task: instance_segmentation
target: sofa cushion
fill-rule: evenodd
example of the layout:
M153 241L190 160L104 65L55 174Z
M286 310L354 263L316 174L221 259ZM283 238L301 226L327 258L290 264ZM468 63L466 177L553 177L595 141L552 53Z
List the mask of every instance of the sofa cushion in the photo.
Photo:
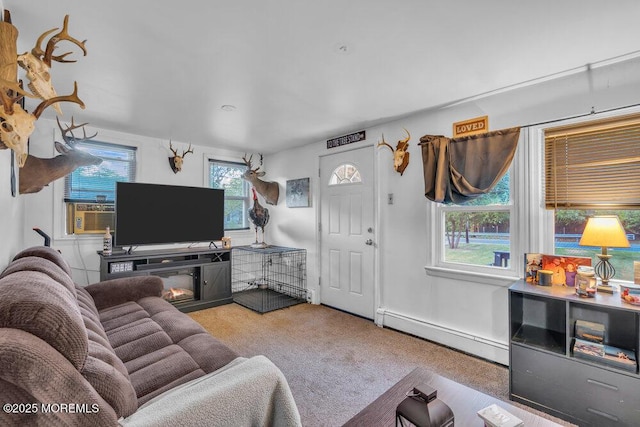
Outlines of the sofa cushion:
M17 271L0 278L0 327L20 329L30 333L42 339L68 359L76 369L82 369L86 360L88 348L88 339L87 332L82 319L75 295L65 286L51 279L50 275L37 271Z
M81 287L77 287L77 298L83 320L87 329L89 343L87 360L81 373L102 397L106 401L110 404L118 416L125 417L135 412L138 406L136 393L131 383L128 372L124 364L116 355L99 320L98 312L88 292Z
M105 309L100 311L100 318L110 342L119 358L123 361L128 371L140 405L161 393L174 387L216 370L234 360L238 355L208 333L197 323L169 303L158 297L148 297Z
M191 355L201 368L207 373L212 372L222 367L239 355L207 332L203 327L188 316L178 310L171 304L160 298L145 298L138 301L139 305L149 313L153 321L157 323L170 337L173 342L178 345Z
M125 417L134 413L138 406L136 392L133 387L127 372L122 372L124 366L121 360L118 358L110 347L106 347L94 341L89 341L89 353L84 367L80 374L91 384L96 391L113 409L118 417Z

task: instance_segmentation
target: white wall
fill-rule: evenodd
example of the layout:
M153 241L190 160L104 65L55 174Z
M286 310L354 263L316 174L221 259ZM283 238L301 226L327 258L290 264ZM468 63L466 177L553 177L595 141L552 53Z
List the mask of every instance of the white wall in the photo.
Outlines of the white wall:
M31 229L37 226L52 237L51 246L60 251L72 267L74 280L82 285L99 281L99 258L96 252L102 248L101 236L69 236L64 233L64 206L63 201L64 179L62 178L37 193L18 196L20 200L24 200L25 208L25 218L19 232L14 238L20 248L43 244L43 239ZM167 158L172 155L168 147L169 141L100 129L88 128L87 133L99 132L95 140L138 147L137 157L138 161L136 180L140 182L192 186L206 186L208 174L207 160L211 157L222 160L241 161L243 153L214 149L193 144L194 153L185 157L183 169L176 174L171 170ZM31 138L30 153L40 157L52 157L55 153L53 146L54 135L61 142L56 121L40 120L34 133ZM234 246L253 242L253 233L246 231L228 232ZM179 150L186 149L189 144L173 140L172 145ZM173 218L167 217L165 221L166 227L179 226ZM139 248L142 249L154 249L160 247L184 247L185 245L168 245ZM15 255L15 248L10 252Z
M23 248L24 208L23 199L18 196L12 198L10 189L11 175L10 171L11 159L11 149L0 150L0 271L9 263L11 259L17 252ZM17 163L14 163L17 175Z
M425 271L432 249L433 238L430 223L430 203L424 196L424 189L419 138L426 134L451 135L453 122L488 114L491 130L531 124L589 113L593 107L598 111L640 103L640 60L633 60L587 71L531 86L495 94L434 111L429 111L366 129L368 141L350 145L349 148L377 142L381 134L395 146L395 141L403 137L403 126L413 135L410 143L411 162L402 177L393 170L389 149L376 150L377 188L381 229L377 233L379 257L380 304L376 321L380 324L421 336L504 364L508 364L508 322L507 289L510 282L502 278L450 275L446 277L429 276ZM281 206L272 214L271 235L275 242L308 249L308 287L317 291L319 268L317 264L318 180L318 156L329 153L324 140L307 146L279 153L268 158L270 170L280 181L309 176L311 181L312 208L291 209ZM394 204L388 205L385 200L388 193L394 193Z
M383 132L389 142L402 137L402 126L411 131L411 163L402 177L392 170L390 152L386 149L376 151L377 188L380 228L377 233L379 265L380 305L376 321L380 324L415 334L506 364L508 360L508 328L507 289L503 279L427 276L424 268L431 255L433 238L429 224L429 202L424 198L420 152L417 146L420 136L427 134L450 135L452 122L488 114L491 130L519 126L587 113L594 107L598 111L640 103L640 60L631 60L527 87L496 94L435 111L429 111L367 129L368 141L352 144L349 148L375 143ZM42 239L30 229L36 225L54 236L52 246L60 250L74 268L74 279L81 284L97 280L100 239L67 237L63 232L62 180L34 195L10 197L8 181L9 150L0 150L0 161L4 172L0 177L0 267L4 267L12 255L24 247L42 244ZM266 179L279 182L281 190L280 203L271 207L271 222L267 228L266 239L269 243L306 249L308 256L308 288L317 291L319 269L317 249L318 197L318 177L319 155L329 154L324 141L265 157ZM195 145L195 156L186 159L184 171L176 175L170 170L166 159L169 154L167 141L98 129L100 140L139 146L138 181L203 186L205 174L205 153L213 153L220 159L239 160L243 153L222 152ZM310 176L311 208L287 208L284 197L286 180ZM52 157L55 122L40 120L31 141L31 152L45 157ZM253 242L253 232L232 235L233 245ZM396 196L393 206L383 202L391 191ZM167 226L172 226L171 218L167 218Z

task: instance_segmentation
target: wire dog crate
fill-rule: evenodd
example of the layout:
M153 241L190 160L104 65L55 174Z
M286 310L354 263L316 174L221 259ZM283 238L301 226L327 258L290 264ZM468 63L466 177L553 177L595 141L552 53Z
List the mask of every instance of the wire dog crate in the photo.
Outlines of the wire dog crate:
M306 278L306 250L293 248L274 246L269 246L265 248L253 248L249 246L240 246L232 249L232 294L234 302L260 313L264 313L302 303L307 301Z

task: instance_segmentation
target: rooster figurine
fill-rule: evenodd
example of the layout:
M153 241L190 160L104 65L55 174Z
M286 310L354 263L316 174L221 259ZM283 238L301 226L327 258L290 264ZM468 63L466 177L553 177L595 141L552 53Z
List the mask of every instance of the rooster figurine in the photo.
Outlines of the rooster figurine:
M252 187L253 197L253 206L248 211L249 217L255 227L256 233L256 238L255 243L250 246L257 248L263 248L268 247L264 240L264 228L267 224L269 220L269 213L268 209L264 207L259 203L257 195L255 188ZM258 228L262 229L262 241L260 244L258 241Z

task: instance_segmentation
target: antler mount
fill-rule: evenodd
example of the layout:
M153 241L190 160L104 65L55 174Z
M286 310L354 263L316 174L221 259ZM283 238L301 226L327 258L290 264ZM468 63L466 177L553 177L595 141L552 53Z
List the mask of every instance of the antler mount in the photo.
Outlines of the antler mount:
M2 21L0 21L0 101L2 105L0 109L0 149L11 148L16 152L18 159L18 166L23 167L27 154L27 141L34 129L36 121L47 107L53 106L59 114L63 114L58 103L63 102L70 102L78 104L81 108L85 108L84 104L77 94L77 83L74 81L74 90L70 95L58 96L51 80L50 68L53 61L61 63L76 62L65 58L73 52L68 52L58 55L53 54L57 44L63 41L68 41L77 46L86 55L85 41L80 41L70 36L68 32L68 25L69 15L65 16L62 30L50 37L43 49L42 45L47 36L59 29L57 28L46 31L40 36L32 50L17 56L17 30L11 23L10 11L6 10ZM26 112L19 102L24 96L42 99L42 101L31 113ZM26 72L27 86L31 93L25 91L18 82L17 70L18 66Z

